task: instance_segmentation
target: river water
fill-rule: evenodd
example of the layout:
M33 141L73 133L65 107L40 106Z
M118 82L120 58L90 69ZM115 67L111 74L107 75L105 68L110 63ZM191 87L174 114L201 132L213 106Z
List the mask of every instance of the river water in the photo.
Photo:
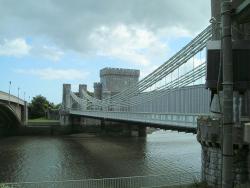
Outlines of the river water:
M93 178L118 177L163 174L185 172L200 172L201 162L200 156L201 150L199 143L196 140L196 135L190 134L174 132L159 130L149 134L144 138L133 137L129 138L105 137L83 134L59 137L37 137L33 136L0 138L0 182L26 182L71 180Z

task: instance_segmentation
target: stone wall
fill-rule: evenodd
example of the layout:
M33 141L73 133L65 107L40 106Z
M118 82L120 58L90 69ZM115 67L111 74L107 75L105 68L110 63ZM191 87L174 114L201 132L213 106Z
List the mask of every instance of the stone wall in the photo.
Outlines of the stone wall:
M222 141L221 126L221 122L220 118L214 118L207 116L203 116L198 119L198 123L197 138L200 143L202 147L202 152L201 156L202 160L202 180L212 187L221 187L221 178L222 158L221 139ZM250 178L250 157L249 144L243 141L244 135L244 126L242 125L240 126L234 126L233 129L234 156L233 161L234 186L249 182Z
M95 82L94 85L94 97L98 99L102 99L102 84L99 82Z
M140 71L138 70L130 69L110 68L105 68L100 71L100 76L102 87L102 93L109 91L111 94L112 95L116 94L133 85L137 83L139 79Z

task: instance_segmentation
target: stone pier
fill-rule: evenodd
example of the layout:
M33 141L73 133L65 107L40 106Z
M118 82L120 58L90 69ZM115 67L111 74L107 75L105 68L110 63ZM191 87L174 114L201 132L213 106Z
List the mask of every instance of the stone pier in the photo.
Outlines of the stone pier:
M62 109L60 113L60 125L63 126L68 126L71 124L70 113L69 115L69 110L71 107L71 99L70 95L71 89L71 85L69 84L63 84L63 94Z
M146 137L147 133L146 131L146 127L144 126L138 126L138 136L141 137Z
M147 133L146 131L146 127L142 126L137 126L132 124L117 122L109 121L105 120L101 120L101 132L104 134L116 136L124 136L129 137L131 136L146 137Z
M222 167L222 129L221 127L222 123L220 118L218 118L207 116L203 116L198 119L198 123L197 138L201 145L202 149L201 159L202 167L202 181L206 182L209 186L217 188L221 187L221 181L222 173L221 175ZM233 169L234 185L241 185L249 182L250 178L250 157L249 142L247 142L247 139L250 135L245 135L247 134L246 127L249 127L242 121L242 125L234 125L233 130L233 149L234 153L233 162Z

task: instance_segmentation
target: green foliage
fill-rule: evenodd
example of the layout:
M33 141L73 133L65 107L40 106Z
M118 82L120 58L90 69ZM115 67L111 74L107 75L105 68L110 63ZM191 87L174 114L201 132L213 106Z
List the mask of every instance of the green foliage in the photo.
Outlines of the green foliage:
M33 98L30 105L29 106L29 117L30 119L37 118L45 117L46 115L46 111L49 109L56 109L57 107L58 106L53 103L50 103L44 96L40 95L39 95L35 97L33 97Z
M7 185L3 184L0 184L0 188L12 188L12 185L11 187Z
M94 93L92 92L87 91L87 94L93 97L94 95Z

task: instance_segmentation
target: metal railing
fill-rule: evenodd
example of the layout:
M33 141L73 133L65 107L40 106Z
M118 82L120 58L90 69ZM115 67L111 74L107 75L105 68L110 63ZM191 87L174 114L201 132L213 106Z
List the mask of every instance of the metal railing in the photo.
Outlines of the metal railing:
M70 114L81 115L90 117L107 118L105 119L121 120L137 122L144 123L151 123L165 125L170 125L188 127L196 127L197 125L197 117L203 114L198 114L178 113L165 113L145 112L130 112L110 111L84 111L80 109L70 109Z
M0 92L0 100L7 101L9 101L10 99L11 102L18 103L21 105L24 105L25 101L13 95L9 95L8 93L1 91Z
M0 184L0 188L79 188L131 188L162 187L182 185L191 184L195 184L200 182L200 173L182 173L180 174L157 175L145 176L122 177L116 178L91 179L76 180L56 181L33 182L24 182L8 183Z

